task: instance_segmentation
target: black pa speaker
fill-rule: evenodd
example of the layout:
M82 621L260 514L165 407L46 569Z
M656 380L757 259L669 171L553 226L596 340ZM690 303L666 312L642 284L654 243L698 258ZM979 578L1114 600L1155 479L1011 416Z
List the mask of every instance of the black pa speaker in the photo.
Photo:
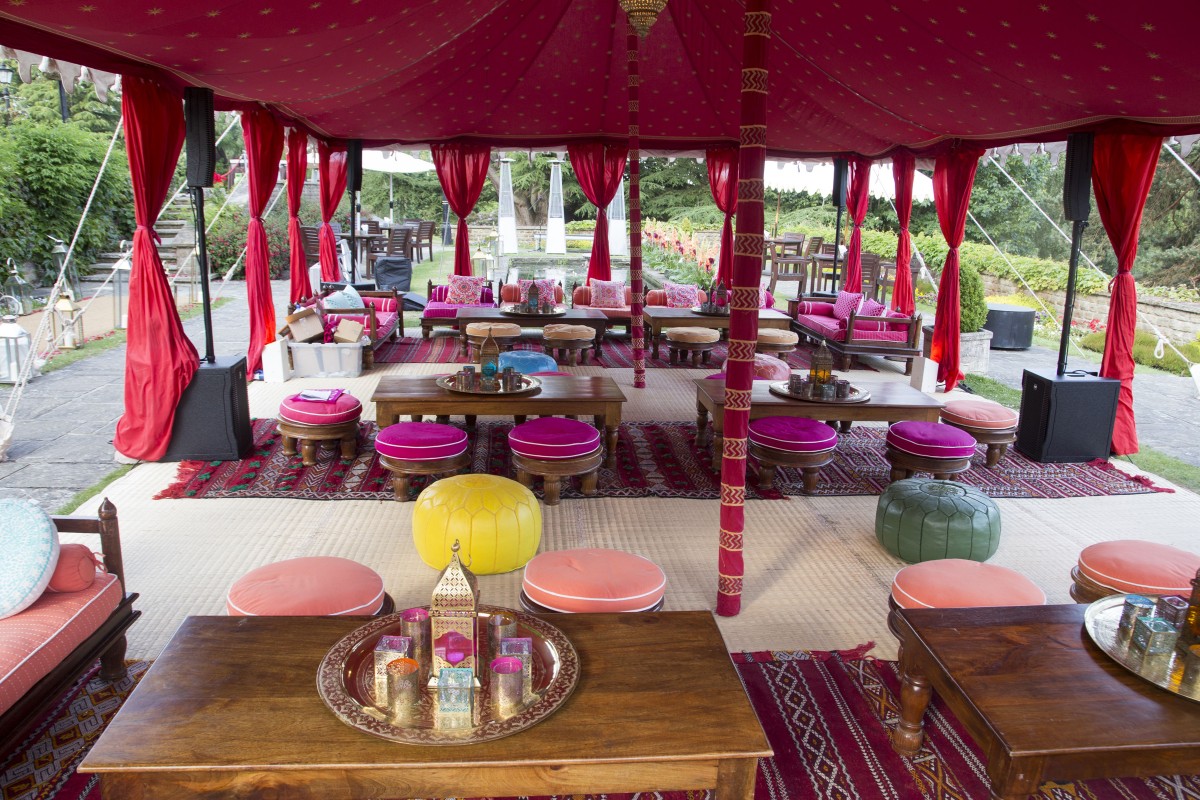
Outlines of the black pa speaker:
M843 208L846 206L846 199L848 187L848 161L843 158L834 158L833 199L835 206Z
M1063 195L1064 217L1071 221L1086 221L1090 215L1092 190L1091 181L1094 135L1090 133L1071 133L1068 137Z
M184 91L184 99L187 165L187 182L190 187L212 187L216 161L213 91L207 88L187 87Z
M359 192L362 188L362 139L347 140L346 146L347 156L347 192Z
M217 357L215 363L202 362L185 390L175 413L172 437L163 461L197 460L210 461L240 459L248 455L253 446L246 378L246 358L242 356Z
M1109 457L1120 386L1120 380L1099 377L1091 373L1058 375L1053 373L1046 374L1025 370L1023 374L1021 411L1015 446L1018 451L1035 461L1043 463L1081 462Z

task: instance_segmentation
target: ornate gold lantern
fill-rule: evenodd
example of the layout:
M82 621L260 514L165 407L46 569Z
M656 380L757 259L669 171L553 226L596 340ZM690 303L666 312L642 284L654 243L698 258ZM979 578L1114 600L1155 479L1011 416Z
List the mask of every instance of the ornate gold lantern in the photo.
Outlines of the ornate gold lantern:
M494 379L499 369L499 357L500 353L499 346L489 330L487 337L479 348L479 362L481 375L485 379Z
M631 25L640 37L645 37L667 4L667 0L619 0L619 5L626 14Z
M833 357L823 338L818 347L814 352L811 358L809 377L811 382L818 385L828 383L832 377Z
M476 576L461 563L459 556L460 545L457 539L453 545L450 563L442 572L433 591L430 613L433 659L432 674L435 679L442 668L449 667L476 670L476 619L479 597L479 591Z

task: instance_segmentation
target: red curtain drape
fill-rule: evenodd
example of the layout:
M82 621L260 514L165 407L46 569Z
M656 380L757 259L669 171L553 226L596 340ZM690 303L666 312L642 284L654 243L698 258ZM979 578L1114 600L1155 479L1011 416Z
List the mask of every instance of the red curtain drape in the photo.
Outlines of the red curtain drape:
M608 235L607 207L614 197L624 171L627 154L627 146L591 142L568 145L568 156L580 186L588 200L597 206L597 218L587 276L588 284L592 279L605 280L611 279L611 268Z
M898 218L899 230L896 257L896 268L891 305L896 310L907 315L912 315L915 311L914 287L911 272L912 243L909 229L912 210L912 194L915 175L915 158L911 153L898 152L892 156L892 162L895 192L895 204Z
M322 222L319 234L319 253L321 268L321 277L323 281L341 281L341 271L339 263L337 239L330 224L345 191L347 179L347 156L344 143L339 142L331 144L324 141L318 141L319 175L319 191Z
M644 290L642 267L642 221L640 203L640 163L639 94L640 90L639 37L631 24L627 24L627 110L629 126L629 168L630 172L629 193L631 318L630 323L633 351L634 373L634 388L645 388L645 345L643 312Z
M185 132L181 95L150 81L126 75L123 79L122 109L136 223L129 280L127 342L124 391L125 411L117 425L114 441L115 450L128 457L152 461L163 457L170 441L177 404L198 366L198 353L184 332L155 243L157 236L152 227L165 201L184 140Z
M720 518L717 613L728 617L740 613L744 568L743 557L744 509L748 426L758 325L759 285L762 270L764 238L763 181L766 135L766 105L768 84L767 57L771 34L770 0L746 0L742 61L737 231L734 244L733 285L726 378L723 449L721 467Z
M293 304L313 295L308 275L308 266L304 251L299 213L307 170L307 136L301 129L291 129L287 136L287 200L289 216L288 226L290 287L289 299Z
M717 281L728 286L732 285L733 246L733 216L737 210L738 170L738 148L713 148L706 151L706 161L711 194L719 210L724 213L724 218L720 243L720 251L717 274Z
M242 112L242 128L247 161L249 221L248 225L245 269L250 331L247 355L247 375L252 376L262 365L261 355L263 347L275 339L275 316L270 280L270 256L267 236L262 216L276 185L284 143L284 128L271 113L263 109Z
M1118 264L1117 273L1110 284L1110 306L1100 375L1121 380L1118 406L1112 441L1112 452L1117 455L1137 453L1139 449L1133 405L1132 385L1134 370L1133 349L1137 312L1136 286L1131 271L1136 259L1142 212L1154 178L1162 142L1159 137L1100 133L1095 138L1093 156L1093 188L1100 217L1116 255Z
M862 253L862 232L861 227L867 213L869 202L869 186L871 161L859 157L849 158L850 183L847 201L848 210L853 226L846 256L843 289L849 292L860 292L862 285L861 257Z
M974 177L982 150L963 147L937 157L933 179L935 204L941 230L949 246L939 285L933 339L931 345L931 358L938 362L938 381L944 381L946 393L951 391L962 378L960 367L960 339L961 311L960 307L959 248L963 240Z
M451 143L447 144L434 144L431 149L437 175L450 206L458 218L455 240L454 275L472 275L472 268L468 229L466 220L478 200L485 182L490 158L490 147L486 145Z

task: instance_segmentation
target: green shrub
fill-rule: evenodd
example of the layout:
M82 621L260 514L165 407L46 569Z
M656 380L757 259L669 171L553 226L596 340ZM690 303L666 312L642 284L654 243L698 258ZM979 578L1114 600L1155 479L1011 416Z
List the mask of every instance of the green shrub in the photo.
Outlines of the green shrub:
M962 263L960 267L960 331L966 333L980 331L987 320L987 305L983 281L977 270L970 264Z
M242 208L227 207L208 234L206 242L211 272L216 279L222 277L238 260L246 246L248 219L248 213ZM268 241L270 272L271 279L279 279L288 275L289 261L289 247L286 221L273 214L264 220ZM244 279L245 262L244 257L231 277L238 279Z
M1007 258L1034 291L1055 291L1065 289L1067 281L1068 263L1022 256L1011 255ZM960 248L960 260L965 263L970 262L980 273L1017 281L1017 276L1001 254L989 245L965 242ZM931 270L938 271L944 262L949 248L941 235L918 234L914 237L914 245L921 253ZM1077 291L1084 294L1095 294L1106 290L1108 278L1100 275L1090 268L1080 268L1075 282Z
M1149 331L1136 330L1133 353L1135 363L1159 369L1180 376L1190 376L1188 364L1169 347L1164 347L1164 353L1161 359L1155 357L1154 353L1158 338ZM1081 347L1102 353L1105 345L1106 330L1097 330L1077 340ZM1175 344L1187 357L1192 363L1200 363L1200 341L1192 341L1181 345Z

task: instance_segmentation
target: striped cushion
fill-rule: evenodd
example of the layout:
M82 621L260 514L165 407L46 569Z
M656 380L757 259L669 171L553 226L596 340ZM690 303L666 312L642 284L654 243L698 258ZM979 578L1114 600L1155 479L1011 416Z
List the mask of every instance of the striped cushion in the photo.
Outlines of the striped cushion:
M922 421L905 420L891 425L886 436L886 442L900 451L918 456L934 458L951 459L971 458L975 451L976 441L970 434L952 426Z
M600 446L600 435L597 429L581 421L554 417L546 417L525 422L513 428L509 434L508 441L513 452L530 458L552 460L578 458L596 451Z
M227 611L230 616L308 616L373 615L382 607L385 595L382 579L371 569L348 559L336 557L303 557L265 565L249 572L231 586L227 599Z
M1078 560L1078 570L1092 581L1121 593L1180 595L1188 596L1191 591L1190 581L1200 571L1200 556L1168 545L1138 540L1115 540L1091 545L1082 551Z
M1045 593L1029 579L1011 569L965 559L939 559L911 565L900 570L892 581L891 597L900 608L940 608L1039 605L1047 603Z
M806 453L827 451L836 447L838 441L836 431L828 425L812 419L777 416L757 419L750 422L748 434L749 440L761 446L789 452L802 452Z
M280 404L279 418L289 422L313 425L326 425L343 423L360 418L362 403L350 393L343 393L334 403L316 402L299 399L299 395L291 395Z
M1018 421L1018 414L1012 410L993 402L980 400L950 400L946 404L939 414L944 421L970 427L1000 430L1015 427Z
M666 579L662 569L647 559L633 554L607 549L584 548L569 550L544 552L536 556L526 565L522 586L527 597L537 604L556 611L570 613L635 612L654 607L664 596Z
M468 437L463 430L448 425L426 422L407 422L394 424L383 429L376 435L375 448L380 455L406 461L427 461L454 457L464 452L468 446Z

